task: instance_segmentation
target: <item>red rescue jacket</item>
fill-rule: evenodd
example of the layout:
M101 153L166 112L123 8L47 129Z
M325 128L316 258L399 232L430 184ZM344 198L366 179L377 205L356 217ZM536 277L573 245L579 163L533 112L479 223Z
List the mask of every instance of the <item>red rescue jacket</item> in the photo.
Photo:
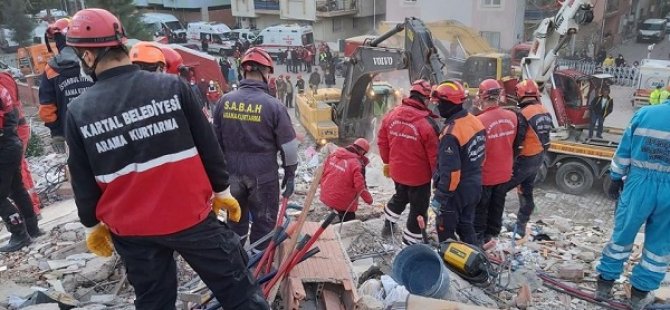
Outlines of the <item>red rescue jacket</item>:
M371 204L372 198L367 190L364 173L364 169L368 162L366 156L360 156L344 148L339 148L327 157L325 164L323 174L320 184L321 189L320 200L326 205L334 210L344 212L344 211L355 212L358 207L358 198L359 192L366 203Z
M517 115L513 112L509 110L497 107L491 107L477 116L484 126L486 131L485 153L485 157L482 169L482 185L489 186L505 183L511 179L515 152L523 138L518 138L518 122Z
M405 98L400 106L394 108L383 120L378 135L378 146L383 162L390 165L390 174L394 182L410 186L417 186L429 183L436 168L437 152L439 141L438 137L440 130L433 113L427 109L423 103L411 98Z

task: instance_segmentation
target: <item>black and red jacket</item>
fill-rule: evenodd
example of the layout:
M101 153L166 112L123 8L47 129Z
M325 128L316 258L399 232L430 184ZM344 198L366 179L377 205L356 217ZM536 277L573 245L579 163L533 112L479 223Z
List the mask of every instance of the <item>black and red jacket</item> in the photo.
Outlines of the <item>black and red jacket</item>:
M114 234L124 236L157 236L178 232L200 223L212 211L209 202L213 191L220 192L228 188L228 177L225 160L211 128L187 85L174 76L141 71L135 66L122 66L102 72L95 85L70 103L66 120L66 137L70 151L68 162L77 206L82 224L90 228L102 220Z
M17 133L17 128L20 120L24 118L20 113L19 109L20 105L18 95L18 88L16 82L10 74L6 72L0 72L0 144L0 149L3 145L2 144L11 142L15 144L19 141Z

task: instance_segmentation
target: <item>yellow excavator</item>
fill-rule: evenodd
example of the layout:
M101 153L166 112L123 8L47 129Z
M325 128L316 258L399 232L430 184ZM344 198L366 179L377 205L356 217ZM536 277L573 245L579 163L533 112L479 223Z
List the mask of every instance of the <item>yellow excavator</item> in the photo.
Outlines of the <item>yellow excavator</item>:
M424 23L427 29L431 32L435 45L445 60L449 78L461 79L470 89L471 94L476 93L476 89L481 82L488 78L503 80L513 75L510 55L499 52L490 46L487 41L474 30L457 21L451 20ZM395 25L391 22L386 21L379 24L378 28L380 32L386 32ZM389 46L398 47L394 45L402 41L402 37L398 36L390 40Z
M444 65L433 43L432 37L421 20L414 18L407 18L382 35L371 40L367 40L355 49L352 55L345 60L345 80L342 89L328 88L318 90L316 94L308 90L296 97L296 115L303 126L315 139L320 145L336 139L345 140L373 136L381 117L401 100L400 91L388 83L374 80L379 73L408 69L409 80L425 79L434 85L447 79L442 71ZM380 47L380 44L400 32L405 32L403 48Z

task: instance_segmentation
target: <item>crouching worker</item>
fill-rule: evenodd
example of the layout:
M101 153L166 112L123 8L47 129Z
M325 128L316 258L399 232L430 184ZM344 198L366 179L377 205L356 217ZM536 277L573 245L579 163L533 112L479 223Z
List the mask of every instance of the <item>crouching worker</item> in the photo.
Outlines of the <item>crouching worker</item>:
M368 158L365 156L369 150L369 144L367 140L363 138L359 138L352 144L344 148L339 148L327 157L324 167L323 175L320 183L321 191L320 199L324 204L338 213L340 222L344 222L356 219L355 213L358 207L358 197L362 198L364 202L369 205L373 203L373 199L367 188L365 177L365 168L369 162Z

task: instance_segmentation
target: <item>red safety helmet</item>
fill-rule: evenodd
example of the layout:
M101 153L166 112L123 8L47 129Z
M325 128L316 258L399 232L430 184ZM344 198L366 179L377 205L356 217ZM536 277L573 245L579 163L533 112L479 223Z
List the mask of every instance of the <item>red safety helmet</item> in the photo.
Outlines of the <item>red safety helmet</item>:
M301 79L302 77L299 73L297 76L297 79Z
M427 98L431 95L432 88L429 82L423 79L419 79L419 80L414 81L411 86L410 93L415 92L420 95Z
M532 97L539 98L540 96L539 87L537 83L535 81L531 80L523 80L516 85L516 95L519 100L520 100L525 97Z
M353 144L353 145L357 147L366 153L368 153L370 148L369 142L364 138L357 138Z
M65 34L71 21L69 18L62 18L57 20L47 28L47 32L49 35L53 35L57 33L60 33Z
M244 71L256 71L260 68L255 67L258 65L269 68L270 69L270 73L274 73L274 69L273 62L271 56L263 49L258 47L254 47L247 50L244 55L241 61L241 66Z
M431 99L434 99L442 101L446 101L450 102L454 104L462 104L465 100L467 96L465 89L460 82L451 80L443 82L434 89L431 94Z
M504 89L498 81L494 79L486 79L480 83L478 93L478 97L483 100L486 100L494 98L499 98L503 93Z
M78 11L73 17L68 29L66 41L68 45L75 47L89 48L112 47L123 46L127 40L124 28L118 18L108 11L103 9L95 9L86 9Z
M163 45L159 45L159 47L162 51L166 62L166 73L175 74L179 74L179 70L182 65L183 67L183 59L181 55L177 51L170 47Z

